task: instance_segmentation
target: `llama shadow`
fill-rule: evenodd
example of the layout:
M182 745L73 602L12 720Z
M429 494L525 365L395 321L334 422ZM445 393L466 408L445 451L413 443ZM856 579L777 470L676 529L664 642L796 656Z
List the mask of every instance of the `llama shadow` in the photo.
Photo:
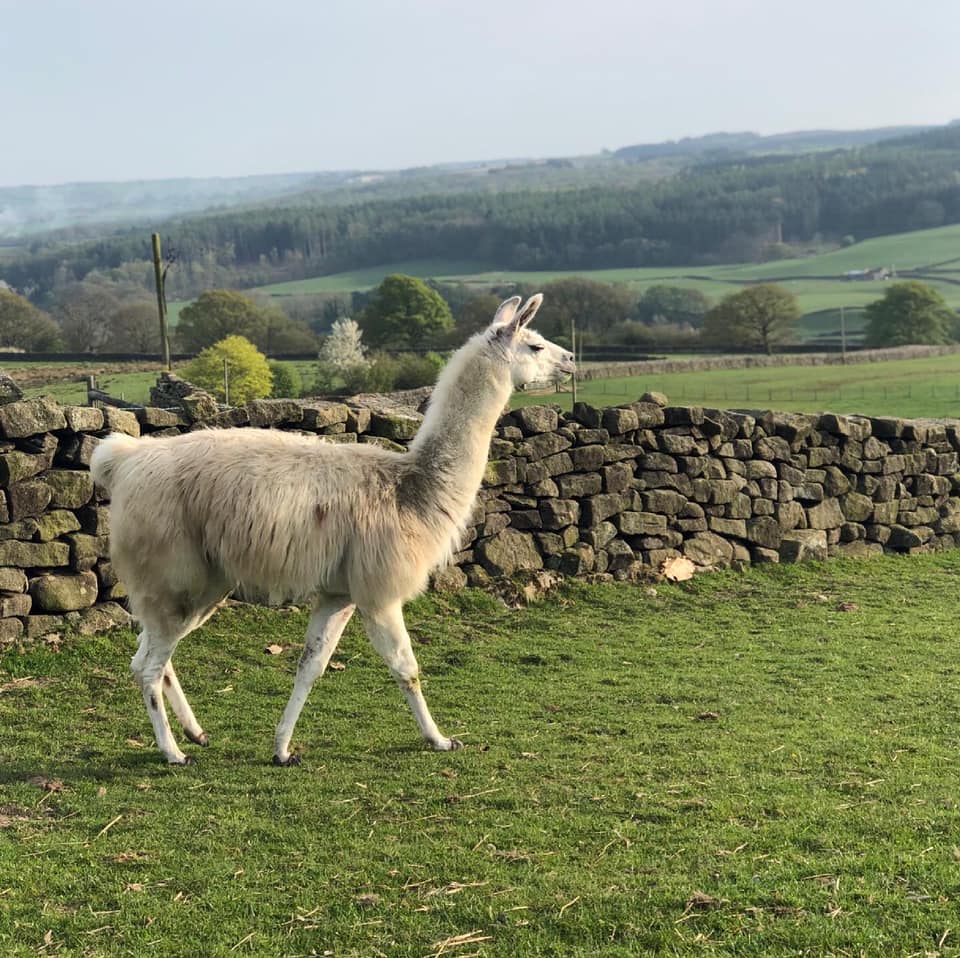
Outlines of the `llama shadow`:
M197 764L179 767L166 765L152 752L131 751L130 753L106 757L101 754L80 755L74 760L60 758L51 762L4 760L0 766L0 786L28 783L39 784L44 781L61 783L63 787L72 787L88 783L105 783L129 780L132 773L140 773L167 768L199 768Z

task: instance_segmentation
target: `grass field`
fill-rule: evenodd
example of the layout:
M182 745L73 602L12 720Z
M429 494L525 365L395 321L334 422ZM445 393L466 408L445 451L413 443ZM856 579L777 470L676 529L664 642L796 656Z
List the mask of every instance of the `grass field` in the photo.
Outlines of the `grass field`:
M659 374L579 382L577 398L601 407L634 401L646 390L663 391L675 405L703 405L719 408L754 408L809 412L823 411L911 417L960 417L960 353L948 356L842 366L792 366ZM104 371L99 377L100 388L133 402L146 402L157 372L111 374ZM64 403L86 403L86 389L79 375L77 381L24 390L29 395L51 394ZM564 392L517 393L513 399L514 406L553 402L570 410L573 397L566 386ZM313 377L312 362L296 363L305 384Z
M697 289L714 300L742 288L744 282L777 280L797 296L804 314L844 308L860 308L882 296L888 284L883 281L853 281L843 278L846 271L884 266L902 271L924 268L924 280L936 288L953 308L960 308L960 224L945 227L870 239L846 248L813 256L758 264L738 264L710 267L611 269L588 271L489 271L482 264L417 261L262 287L258 290L278 297L323 292L345 292L373 288L388 274L395 272L465 283L481 289L516 282L537 286L571 275L583 275L599 281L626 284L638 293L651 284L663 283Z
M793 366L672 373L587 381L577 384L578 399L600 407L634 401L647 390L663 391L674 405L703 405L715 408L745 408L808 412L828 411L881 416L960 418L960 353L942 357L830 366ZM515 394L513 404L558 403L563 409L571 409L572 397L568 385L563 393Z
M269 766L272 730L288 694L306 614L252 609L223 611L178 650L179 675L213 742L194 767L168 768L157 759L142 701L127 671L133 633L67 641L59 654L44 649L0 657L0 951L5 956L371 956L633 956L958 955L960 652L955 633L960 552L720 573L675 586L569 586L524 611L511 612L483 594L423 598L407 615L424 673L427 696L442 727L467 743L459 753L425 751L398 690L353 623L335 660L344 667L320 680L295 736L305 763L289 770Z

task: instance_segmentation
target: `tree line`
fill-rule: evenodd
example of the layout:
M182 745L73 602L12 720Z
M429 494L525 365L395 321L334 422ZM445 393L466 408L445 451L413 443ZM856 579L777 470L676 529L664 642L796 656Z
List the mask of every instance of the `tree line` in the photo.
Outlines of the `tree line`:
M491 193L455 193L333 205L319 201L194 217L171 222L165 231L165 246L175 248L178 259L168 279L170 296L185 299L214 286L251 286L412 259L461 260L514 270L688 265L773 258L785 254L784 244L806 244L819 238L854 239L960 222L960 125L853 149L811 154L706 160L664 180L630 185ZM58 290L88 278L149 289L151 278L147 238L130 231L100 241L60 246L34 245L27 254L3 264L0 276L40 305L50 306Z

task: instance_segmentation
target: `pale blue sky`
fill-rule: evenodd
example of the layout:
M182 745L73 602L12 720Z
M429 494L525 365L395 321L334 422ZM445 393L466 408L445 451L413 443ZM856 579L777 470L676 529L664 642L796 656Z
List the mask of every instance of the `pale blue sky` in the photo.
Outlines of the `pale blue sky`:
M960 1L806 0L587 0L482 0L470 3L439 0L209 0L0 0L0 185L363 168L391 168L482 158L571 155L722 130L778 131L944 122L960 116Z

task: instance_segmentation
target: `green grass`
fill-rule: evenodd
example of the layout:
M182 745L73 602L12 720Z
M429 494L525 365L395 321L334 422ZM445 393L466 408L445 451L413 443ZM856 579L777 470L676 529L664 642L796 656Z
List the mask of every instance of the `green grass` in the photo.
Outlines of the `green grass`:
M879 416L960 418L960 353L946 356L848 365L768 367L655 374L578 382L577 399L601 407L634 401L647 390L664 392L672 404L730 408L770 409L813 413L823 411ZM555 402L568 411L573 403L568 384L563 393L515 393L513 406Z
M676 586L571 586L517 613L478 593L420 599L408 613L432 708L443 728L468 743L461 753L426 752L399 693L353 623L336 658L346 669L329 673L314 691L297 730L304 766L281 770L269 766L271 732L288 695L305 615L253 609L221 612L176 655L181 679L213 742L195 767L169 768L159 763L140 696L126 671L133 634L69 640L59 654L44 650L0 657L0 949L5 956L263 955L410 956L861 955L958 954L958 752L960 651L955 638L960 553L719 573ZM285 647L279 657L263 654L271 642Z
M847 366L789 366L656 374L579 382L577 398L601 407L634 401L646 390L664 391L674 405L703 405L718 408L769 408L787 411L816 412L824 410L882 416L960 418L960 354L939 357L872 363L854 363ZM98 377L102 389L133 402L147 402L156 372L113 374L106 372ZM83 381L26 389L26 395L53 395L63 403L86 403L86 389ZM567 392L516 393L512 405L517 406L553 402L570 410L573 396ZM307 389L316 375L311 361L295 363Z
M111 373L109 364L99 363L94 367L98 372L97 380L99 388L113 396L134 403L145 403L149 402L150 388L157 384L158 370L127 373ZM24 390L25 396L53 395L61 404L80 404L85 405L87 400L86 376L78 374L73 382L56 383ZM284 361L284 365L294 366L302 378L304 388L308 388L316 378L316 363L312 361Z
M817 255L760 264L748 263L709 267L647 268L623 268L586 271L547 271L485 270L479 264L414 261L258 288L277 297L322 292L346 292L372 288L391 272L403 272L418 276L463 282L481 289L516 282L539 286L572 275L583 275L598 281L627 284L637 293L658 282L699 290L714 300L741 289L744 282L778 280L798 297L804 315L844 307L857 309L881 297L888 284L882 281L851 281L844 278L846 271L884 266L902 271L948 263L924 279L937 289L954 309L960 307L960 224L870 239L843 249Z

